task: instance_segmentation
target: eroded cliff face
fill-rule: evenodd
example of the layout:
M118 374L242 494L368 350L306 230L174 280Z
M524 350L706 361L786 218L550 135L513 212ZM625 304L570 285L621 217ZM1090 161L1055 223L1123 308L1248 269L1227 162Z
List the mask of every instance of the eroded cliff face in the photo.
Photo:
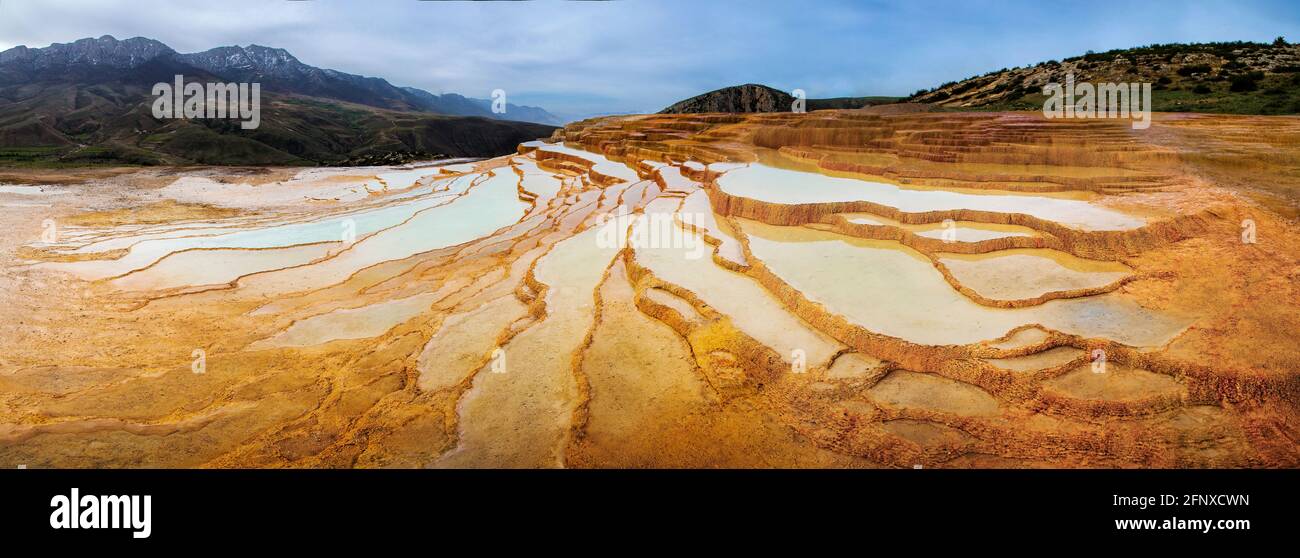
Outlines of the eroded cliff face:
M0 464L63 467L1283 467L1300 465L1300 351L1290 337L1300 324L1300 261L1292 184L1300 127L1293 119L1159 115L1146 132L1108 121L1048 121L1032 114L881 114L868 111L821 111L809 114L713 114L616 117L578 122L505 158L439 167L326 170L246 175L159 171L60 179L66 186L6 190L0 372Z
M679 114L721 112L742 113L790 111L794 98L789 94L766 86L754 84L747 84L729 87L702 94L676 103L662 110L662 114Z

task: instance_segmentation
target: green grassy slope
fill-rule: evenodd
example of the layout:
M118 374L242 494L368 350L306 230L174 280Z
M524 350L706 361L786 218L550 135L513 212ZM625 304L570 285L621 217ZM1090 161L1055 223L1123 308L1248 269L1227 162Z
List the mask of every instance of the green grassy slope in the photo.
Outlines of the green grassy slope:
M1300 114L1300 47L1280 41L1272 44L1237 42L1194 44L1164 44L1087 54L1063 60L1042 62L1032 66L1004 69L916 92L908 101L934 103L946 108L960 110L1040 110L1043 104L1042 86L1050 82L1063 83L1067 74L1073 74L1076 82L1151 83L1153 90L1152 108L1156 111L1255 114Z

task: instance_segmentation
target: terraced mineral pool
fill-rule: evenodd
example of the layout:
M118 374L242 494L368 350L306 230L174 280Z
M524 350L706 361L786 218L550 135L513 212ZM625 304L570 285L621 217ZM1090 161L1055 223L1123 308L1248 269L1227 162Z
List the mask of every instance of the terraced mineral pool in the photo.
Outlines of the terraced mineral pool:
M873 226L888 226L901 227L901 224L894 220L868 213L845 213L841 215L850 223L855 224Z
M1019 330L1004 340L986 343L988 346L995 349L1004 350L1018 349L1038 344L1046 340L1049 336L1049 332L1037 327L1030 327Z
M906 213L967 209L999 213L1021 213L1084 230L1126 230L1141 227L1146 220L1082 201L1030 195L960 193L941 190L905 189L889 184L790 170L755 163L744 167L733 169L717 179L717 186L729 194L765 202L790 205L816 203L864 201L891 207Z
M527 315L527 308L512 294L494 300L472 310L447 316L422 350L417 362L420 389L424 391L435 391L456 385L471 375L496 348L499 335L513 322Z
M473 164L463 163L459 164L419 167L382 173L376 176L378 184L368 183L368 189L372 191L379 190L404 190L416 186L421 179L432 176L444 176L443 168L453 172L467 172L473 169Z
M868 330L926 345L960 345L1001 338L1014 328L1035 323L1064 332L1089 337L1105 338L1136 347L1163 345L1186 327L1188 322L1152 312L1115 293L1081 298L1053 300L1037 306L1005 309L979 305L952 288L923 254L893 241L861 239L805 227L780 227L738 218L742 233L747 234L752 255L766 264L774 274L810 299Z
M250 293L263 294L289 292L338 283L357 271L382 262L404 259L413 255L460 244L486 236L497 230L515 223L523 216L529 205L519 199L517 189L519 176L507 169L501 169L493 176L476 184L464 195L444 205L436 205L420 211L401 223L359 240L333 258L315 264L280 271L250 283Z
M1101 288L1115 283L1131 275L1132 269L1121 263L1083 259L1064 252L1047 249L1013 249L981 254L936 254L939 262L946 266L959 283L990 299L999 300L1019 300L1030 299L1050 293Z
M676 312L681 316L683 320L689 323L702 323L703 319L695 308L687 301L667 291L657 288L651 288L644 291L643 296L651 302L664 306Z
M269 338L253 343L249 348L253 350L277 347L299 347L315 345L342 339L359 339L375 337L427 310L435 299L433 293L422 293L406 298L386 301L358 308L340 309L298 321L283 331Z
M600 154L569 146L565 144L553 144L537 141L521 144L527 147L535 147L537 150L565 154L587 160L593 163L591 168L595 172L607 176L611 176L629 182L635 182L641 179L636 172L622 163L613 161Z
M905 409L913 408L961 416L991 416L999 414L1000 410L996 399L985 391L973 385L935 375L896 369L865 392L868 399L880 406L895 407Z
M957 242L975 242L1000 238L1015 237L1029 237L1040 236L1030 228L1014 225L1006 225L965 221L959 221L954 223L952 239ZM921 226L913 226L908 228L919 236L938 239L943 239L948 227L940 223Z
M563 465L563 449L578 394L573 368L575 351L583 347L588 330L595 321L595 301L592 294L604 278L604 273L622 247L598 242L598 228L592 228L556 244L538 262L535 269L536 280L550 287L544 296L548 317L521 332L500 349L497 373L490 363L474 377L473 385L457 406L460 417L456 449L441 457L439 467L554 467Z
M543 203L555 197L563 186L563 182L552 173L539 168L533 160L524 158L515 158L514 163L523 173L521 188L538 196L538 200Z
M452 164L438 165L438 168L447 172L454 173L467 173L471 172L475 169L476 164L472 162L466 163L456 163Z
M483 178L482 172L473 174L445 175L427 180L421 184L415 185L407 189L388 194L379 200L378 204L384 204L399 200L424 197L430 195L444 195L464 191L467 185L475 180Z
M231 218L215 222L203 222L153 227L118 226L107 229L87 229L71 233L71 226L60 233L60 244L48 246L53 252L64 254L94 254L128 248L145 241L190 237L213 236L266 227L309 222L306 219L282 218L278 219ZM309 221L318 221L322 219L316 218Z
M999 368L1019 372L1029 372L1061 366L1084 355L1085 351L1074 347L1062 346L1022 356L993 359L985 359L991 364ZM1042 331L1035 329L1030 329L1024 331Z
M945 448L961 447L971 442L973 438L963 431L941 424L929 421L909 419L894 419L881 423L880 428L886 432L917 444L925 448Z
M13 194L34 196L43 195L56 195L70 193L66 191L55 190L50 187L33 185L18 185L0 184L0 194Z
M257 185L244 182L224 182L201 176L183 176L163 189L162 194L177 200L220 205L251 207L266 206L292 206L305 201L350 203L364 200L374 195L411 189L425 178L447 176L443 169L453 172L467 172L474 167L471 163L428 165L414 167L374 167L347 169L329 168L315 168L303 170L290 179L269 184ZM448 162L465 160L455 159Z
M1104 372L1095 372L1090 364L1086 364L1066 374L1044 382L1044 389L1071 398L1087 400L1120 401L1137 401L1160 397L1167 398L1180 398L1186 394L1186 388L1172 377L1113 363L1107 363Z
M866 354L849 352L837 356L827 371L827 378L835 380L865 378L873 376L883 371L884 361Z
M449 192L428 195L388 206L306 222L240 229L222 228L182 232L185 236L171 238L166 232L163 237L135 241L129 237L91 244L80 249L89 252L96 252L128 246L130 251L119 259L41 263L39 267L71 273L83 279L94 280L118 276L149 266L169 254L189 250L229 249L233 248L250 249L277 248L323 242L342 241L345 232L353 232L356 239L397 225L428 209L451 203L456 195L471 187L474 178L466 176L454 181ZM511 182L508 193L514 197L514 184L519 177L506 169L492 180Z
M720 241L717 250L719 256L738 265L747 265L742 248L729 231L718 221L705 191L697 190L684 198L679 211L690 219L690 223L696 227L705 230L706 234Z
M426 176L441 174L436 170L432 171L426 170L403 170L377 174L375 178L364 183L366 193L380 193L388 191L400 191L415 186L420 179ZM356 198L350 198L342 201L352 201Z
M688 193L699 190L700 184L683 176L680 168L669 166L659 166L656 171L665 184L665 190L677 192Z
M951 225L953 232L952 240L956 242L976 242L1000 238L1017 237L1039 237L1043 234L1031 228L1017 225L963 221L954 221ZM896 227L912 232L918 236L943 240L949 226L942 222L923 224L902 224L895 220L869 213L845 213L840 215L853 224Z
M815 330L793 315L773 296L750 278L720 267L709 258L688 258L690 249L684 247L662 246L642 246L635 249L636 262L652 271L656 277L689 290L718 312L729 317L736 327L754 339L772 348L788 362L795 348L805 351L808 366L812 368L827 363L842 347L839 343ZM674 211L676 200L661 198L648 204L644 215ZM656 221L642 217L635 222L634 227L647 227Z
M184 202L212 204L233 207L291 206L306 202L352 202L364 199L374 193L383 191L383 184L377 181L373 175L355 174L341 174L320 169L310 169L289 180L268 184L252 184L245 182L225 182L202 176L182 176L159 192L166 197Z
M117 289L139 291L168 289L187 286L201 286L228 283L246 275L270 269L285 268L310 263L334 253L340 246L335 243L317 243L284 248L257 250L229 249L207 250L194 250L170 254L151 266L113 280L109 283Z

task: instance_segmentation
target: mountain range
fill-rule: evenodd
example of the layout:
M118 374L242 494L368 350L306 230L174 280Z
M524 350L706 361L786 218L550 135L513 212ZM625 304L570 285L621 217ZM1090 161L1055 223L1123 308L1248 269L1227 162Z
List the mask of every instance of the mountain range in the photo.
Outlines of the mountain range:
M220 47L197 53L179 53L159 41L140 37L121 40L106 36L37 48L18 46L0 53L0 162L94 162L244 164L326 164L379 153L406 153L416 156L490 156L512 151L518 142L547 135L560 120L539 107L508 105L504 114L493 113L489 99L474 99L455 94L438 95L416 88L395 86L380 78L362 76L306 65L285 50L257 45ZM171 81L178 73L192 81L255 82L262 84L262 127L243 132L227 120L161 120L151 117L152 84Z

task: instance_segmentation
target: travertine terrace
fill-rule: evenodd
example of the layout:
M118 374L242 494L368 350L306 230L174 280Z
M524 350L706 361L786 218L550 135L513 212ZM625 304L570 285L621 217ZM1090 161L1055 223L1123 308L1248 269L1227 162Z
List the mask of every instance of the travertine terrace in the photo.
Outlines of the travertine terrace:
M743 115L714 114L613 117L580 122L498 159L409 168L273 170L168 169L31 175L0 190L3 213L0 343L0 467L1292 467L1300 465L1300 330L1299 119L1157 114L1150 130L1132 130L1125 121L1048 121L1029 113L936 113L882 110Z

